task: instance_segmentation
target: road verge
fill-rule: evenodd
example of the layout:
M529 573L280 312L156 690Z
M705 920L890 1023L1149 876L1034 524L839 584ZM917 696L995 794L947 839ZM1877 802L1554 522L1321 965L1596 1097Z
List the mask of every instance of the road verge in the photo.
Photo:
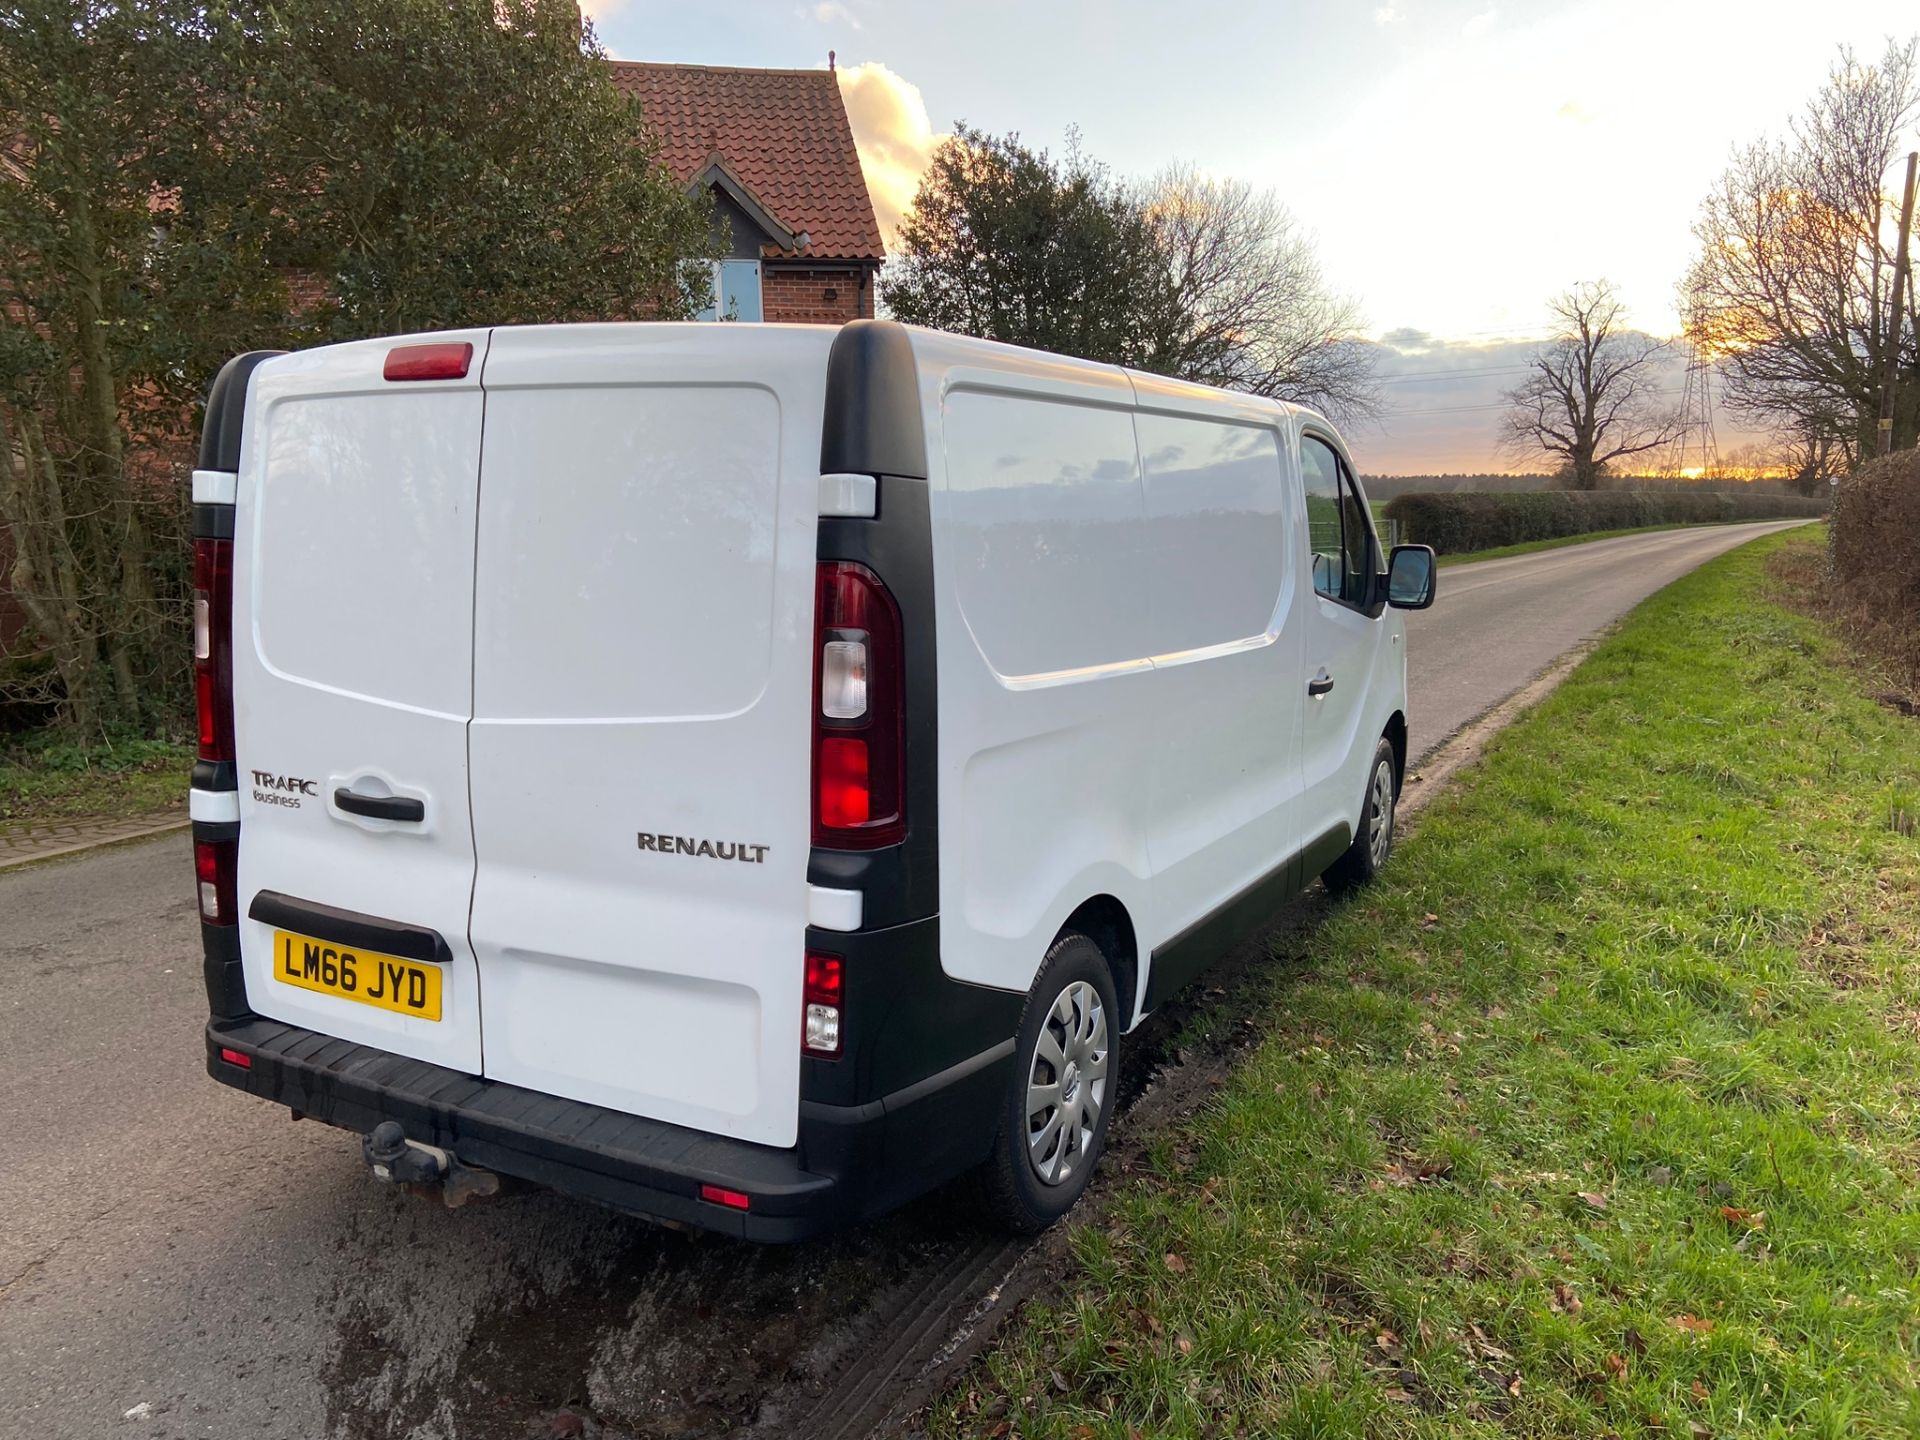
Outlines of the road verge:
M1232 1010L1249 1037L1236 1062L1165 1105L1140 1105L1120 1141L1118 1177L1056 1251L1052 1281L926 1417L935 1435L1346 1434L1478 1424L1532 1433L1709 1435L1769 1416L1806 1430L1896 1431L1911 1414L1905 1340L1920 1322L1910 1080L1920 1053L1920 843L1900 820L1920 807L1920 726L1862 695L1829 636L1767 597L1766 556L1798 538L1785 534L1746 545L1648 600L1534 711L1492 742L1471 782L1439 795L1379 889L1275 935L1272 961L1237 985Z

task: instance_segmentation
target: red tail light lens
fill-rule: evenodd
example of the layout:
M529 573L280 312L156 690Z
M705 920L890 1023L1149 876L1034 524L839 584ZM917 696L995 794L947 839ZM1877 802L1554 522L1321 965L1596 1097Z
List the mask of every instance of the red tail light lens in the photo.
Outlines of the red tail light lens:
M411 381L461 379L468 374L474 347L470 342L435 342L396 347L388 353L383 366L383 378L388 381Z
M224 1062L242 1069L251 1069L251 1057L243 1052L223 1046L219 1051L219 1058Z
M750 1197L743 1193L712 1184L702 1183L699 1188L699 1196L703 1201L743 1211L750 1209Z
M232 544L230 540L201 537L194 540L194 592L193 605L195 685L198 720L198 756L203 760L231 762L234 758L232 682Z
M206 923L222 926L237 924L237 841L195 841L195 859L200 916Z
M836 849L870 849L901 842L906 832L903 735L904 679L900 615L894 599L873 571L850 561L821 562L817 572L814 690L814 843Z
M838 1057L842 1052L842 1009L844 997L844 962L841 957L811 951L806 954L803 990L803 1050L810 1055L827 1058Z

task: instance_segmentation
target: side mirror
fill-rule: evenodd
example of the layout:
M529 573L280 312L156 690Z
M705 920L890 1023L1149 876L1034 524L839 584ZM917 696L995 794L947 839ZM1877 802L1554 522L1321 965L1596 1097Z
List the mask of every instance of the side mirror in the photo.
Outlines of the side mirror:
M1400 545L1393 548L1389 561L1387 581L1387 602L1391 607L1407 610L1427 609L1434 602L1436 583L1436 562L1433 548L1422 545Z

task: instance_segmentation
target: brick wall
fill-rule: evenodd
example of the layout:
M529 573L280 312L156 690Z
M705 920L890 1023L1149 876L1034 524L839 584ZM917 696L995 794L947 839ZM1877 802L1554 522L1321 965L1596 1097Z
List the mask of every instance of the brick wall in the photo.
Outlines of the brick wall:
M779 265L769 262L762 266L762 298L763 320L770 322L840 324L856 318L871 318L874 313L873 272L865 267L840 269Z

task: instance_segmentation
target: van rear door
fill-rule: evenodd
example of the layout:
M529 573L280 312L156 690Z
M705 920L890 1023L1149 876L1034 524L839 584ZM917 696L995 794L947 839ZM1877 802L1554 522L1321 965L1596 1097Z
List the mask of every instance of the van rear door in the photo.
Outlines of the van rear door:
M243 964L250 1007L273 1019L475 1074L481 1070L480 995L466 928L473 869L465 733L470 712L474 527L482 419L479 379L486 330L434 336L436 344L473 347L464 376L406 381L385 379L386 358L408 341L359 342L274 359L255 372L236 494L234 688L241 831L238 865ZM419 816L403 820L356 812L385 809Z
M821 416L831 330L719 325L605 326L497 330L486 364L487 414L480 483L471 786L477 865L470 930L483 986L486 1075L517 1085L760 1143L785 1146L796 1140L809 841L811 658Z

